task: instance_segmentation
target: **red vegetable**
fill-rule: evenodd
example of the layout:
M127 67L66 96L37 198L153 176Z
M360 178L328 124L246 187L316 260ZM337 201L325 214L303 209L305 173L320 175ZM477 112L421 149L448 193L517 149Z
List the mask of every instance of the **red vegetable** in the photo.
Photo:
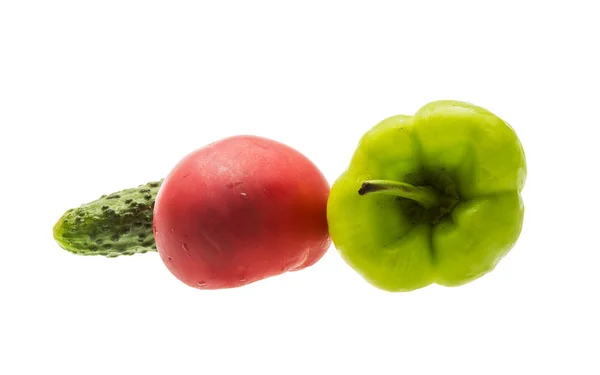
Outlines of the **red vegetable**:
M202 289L214 289L238 287L286 272L300 270L315 264L325 254L331 243L327 229L326 207L330 187L324 176L309 159L291 147L275 141L255 136L234 136L210 144L191 153L178 163L165 179L157 196L154 211L154 235L160 257L172 274L187 285Z

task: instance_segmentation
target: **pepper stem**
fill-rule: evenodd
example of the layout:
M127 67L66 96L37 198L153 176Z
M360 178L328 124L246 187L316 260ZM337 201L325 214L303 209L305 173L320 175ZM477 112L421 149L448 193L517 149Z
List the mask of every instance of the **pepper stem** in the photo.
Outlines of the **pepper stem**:
M363 195L376 192L410 199L416 202L424 208L428 209L441 206L445 201L445 197L437 190L429 186L415 186L407 183L387 180L371 180L363 183L361 187L358 191L358 195Z

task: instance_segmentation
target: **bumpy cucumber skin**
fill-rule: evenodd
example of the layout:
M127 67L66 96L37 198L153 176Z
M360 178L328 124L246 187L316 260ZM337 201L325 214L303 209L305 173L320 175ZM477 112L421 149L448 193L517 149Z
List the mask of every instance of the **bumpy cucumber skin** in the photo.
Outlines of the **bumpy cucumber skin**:
M156 250L152 226L154 204L163 179L100 197L96 200L68 210L55 225L53 229L54 238L62 248L72 253L80 255L99 255L112 258L119 256L151 252Z

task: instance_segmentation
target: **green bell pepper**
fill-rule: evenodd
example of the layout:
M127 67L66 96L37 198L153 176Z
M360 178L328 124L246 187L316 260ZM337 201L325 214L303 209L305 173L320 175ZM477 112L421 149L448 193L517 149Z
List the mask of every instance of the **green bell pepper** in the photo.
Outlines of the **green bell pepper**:
M412 291L429 285L458 286L471 282L493 270L501 259L513 248L520 235L524 217L524 206L521 195L526 180L527 170L524 149L513 128L501 119L485 109L468 103L453 101L437 101L425 105L413 116L398 115L385 119L363 135L346 171L336 180L331 189L327 210L327 217L332 241L344 260L370 284L387 291Z

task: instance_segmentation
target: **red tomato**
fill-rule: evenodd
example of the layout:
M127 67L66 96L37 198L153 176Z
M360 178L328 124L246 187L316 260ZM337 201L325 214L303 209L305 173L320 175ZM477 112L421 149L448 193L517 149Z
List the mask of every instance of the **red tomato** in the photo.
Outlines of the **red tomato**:
M187 285L202 289L214 289L238 287L286 272L300 270L315 264L325 253L331 245L327 226L326 209L330 186L324 176L308 158L291 147L275 141L255 136L233 136L210 144L193 152L180 161L164 180L156 199L154 214L154 235L160 257L173 275Z

